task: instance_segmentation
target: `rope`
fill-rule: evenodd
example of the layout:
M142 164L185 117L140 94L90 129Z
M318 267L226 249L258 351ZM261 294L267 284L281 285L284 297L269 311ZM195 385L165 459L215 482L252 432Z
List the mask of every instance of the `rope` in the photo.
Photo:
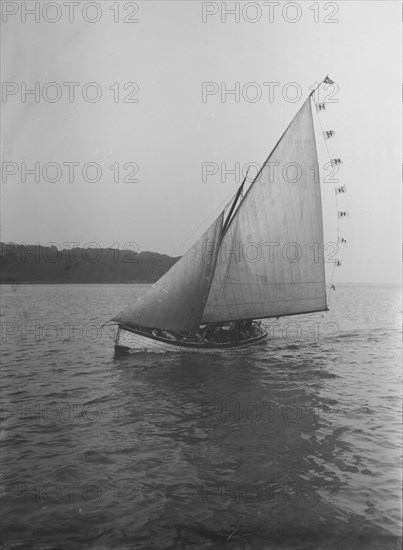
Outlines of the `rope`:
M335 274L336 262L333 262L333 268L331 274L330 288L329 289L328 305L330 305L331 298L332 294L334 277ZM336 200L335 198L337 213L337 239L339 242L340 236L340 219L338 215L339 209L338 193L336 191ZM326 149L330 162L332 157L331 157L328 145L327 143L327 139L324 139ZM320 115L318 110L317 114L318 116L319 125L323 135L324 131L323 129Z

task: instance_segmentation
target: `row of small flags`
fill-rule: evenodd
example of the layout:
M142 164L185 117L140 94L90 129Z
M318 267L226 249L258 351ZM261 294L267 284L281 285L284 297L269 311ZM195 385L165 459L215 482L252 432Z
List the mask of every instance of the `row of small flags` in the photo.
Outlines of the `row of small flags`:
M325 140L332 138L336 135L334 130L323 130L323 136ZM317 112L326 111L326 102L316 103ZM330 160L332 166L341 166L343 161L339 158L335 158ZM335 193L337 194L346 192L346 185L335 187ZM348 216L348 213L345 211L338 211L338 219L343 218ZM331 85L335 83L327 76L323 81L323 83ZM338 243L343 244L347 244L347 240L343 237L338 237ZM335 264L337 268L341 266L341 261L337 260ZM332 290L336 290L336 287L332 283L331 288Z

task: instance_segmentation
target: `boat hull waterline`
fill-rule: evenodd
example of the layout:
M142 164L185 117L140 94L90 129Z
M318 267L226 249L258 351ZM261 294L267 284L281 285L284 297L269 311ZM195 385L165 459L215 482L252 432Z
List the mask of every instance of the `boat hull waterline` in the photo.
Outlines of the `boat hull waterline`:
M266 339L268 333L262 329L260 334L247 340L235 342L214 343L206 342L194 342L170 341L165 339L147 335L138 330L119 327L115 342L115 353L151 352L158 353L165 353L170 351L189 352L206 352L210 353L220 351L225 351L242 348L261 343Z

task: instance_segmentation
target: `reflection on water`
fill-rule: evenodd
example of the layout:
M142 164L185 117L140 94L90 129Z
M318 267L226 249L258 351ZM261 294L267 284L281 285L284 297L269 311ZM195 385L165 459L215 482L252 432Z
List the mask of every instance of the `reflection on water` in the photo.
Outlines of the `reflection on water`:
M4 548L24 543L29 548L216 548L225 544L233 548L337 549L400 548L400 496L398 492L400 473L400 400L397 322L400 292L394 287L343 287L331 315L318 314L274 323L267 344L223 354L137 354L115 358L109 333L94 329L119 308L130 287L38 286L5 287L5 315L8 325L4 346L3 395L3 452ZM73 331L65 331L66 323L77 323ZM298 324L299 332L290 323Z

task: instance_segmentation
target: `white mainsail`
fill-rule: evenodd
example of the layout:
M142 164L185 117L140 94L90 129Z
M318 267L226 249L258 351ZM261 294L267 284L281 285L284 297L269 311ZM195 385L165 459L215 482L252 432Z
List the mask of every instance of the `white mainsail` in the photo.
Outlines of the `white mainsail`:
M216 323L322 311L327 309L324 261L324 245L321 194L315 133L312 115L312 98L309 96L273 150L224 229L223 228L223 212L185 255L144 295L111 320L120 323L187 332L194 332L201 323Z
M313 312L327 309L323 249L323 231L320 182L318 175L317 153L310 96L299 111L268 158L234 215L223 237L218 254L215 272L202 319L202 323L215 323Z

